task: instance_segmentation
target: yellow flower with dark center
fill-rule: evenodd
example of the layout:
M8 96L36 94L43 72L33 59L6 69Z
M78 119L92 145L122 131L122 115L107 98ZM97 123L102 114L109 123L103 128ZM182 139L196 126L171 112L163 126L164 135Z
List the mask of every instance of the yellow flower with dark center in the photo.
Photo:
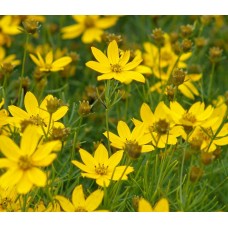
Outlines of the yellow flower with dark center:
M139 198L138 207L138 212L169 212L169 204L167 199L165 198L160 199L153 208L149 202L143 198L141 198L140 200Z
M62 38L65 39L73 39L80 36L82 33L82 42L85 43L91 43L95 41L101 42L102 36L104 32L103 30L115 25L119 17L115 16L109 16L101 17L97 15L74 15L73 18L76 22L76 24L67 26L63 28L62 28L61 32L63 33Z
M170 108L171 112L170 113L172 116L176 124L181 124L184 128L186 133L188 133L197 126L205 127L205 128L209 127L215 123L215 122L218 118L216 117L212 119L210 118L214 110L214 109L210 104L205 110L205 104L202 102L197 102L192 105L188 110L185 110L179 103L175 101L170 103ZM182 136L186 137L183 135L182 135Z
M132 80L133 80L144 83L145 79L143 75L139 72L134 69L142 62L142 59L137 56L130 62L129 63L130 55L130 51L128 50L123 53L125 54L120 55L117 43L114 39L108 46L107 52L107 56L98 49L94 47L91 48L93 54L97 61L90 61L86 63L86 66L98 72L102 73L102 75L98 76L97 81L103 80L107 80L114 79L121 82L122 83L128 84L132 82Z
M89 195L85 200L85 197L83 191L82 185L77 185L73 191L72 196L72 202L71 202L66 198L60 195L55 196L54 198L58 201L61 206L62 209L67 212L92 212L96 210L102 202L104 194L104 191L100 190L101 189L96 190Z
M54 127L59 127L63 126L63 124L57 121L63 117L67 112L69 108L65 105L58 108L56 108L56 111L50 114L47 109L48 100L49 101L50 101L54 99L52 95L47 95L41 103L39 106L37 99L32 92L27 92L24 99L25 111L22 109L14 105L11 105L8 107L9 111L13 117L9 117L9 123L10 123L15 126L21 128L25 125L25 127L29 124L35 125L41 134L49 134L49 130L53 128Z
M176 126L174 121L169 113L168 107L163 103L165 102L160 102L157 106L154 113L151 110L149 106L145 103L143 103L140 109L140 114L142 121L142 122L136 119L133 119L134 124L137 126L144 124L145 128L146 128L145 135L152 135L151 140L153 145L160 148L164 148L167 144L171 144L173 145L177 143L177 137L183 134L183 128L180 126Z
M120 162L122 158L123 154L123 150L115 152L109 159L107 149L105 148L103 144L99 144L99 145L94 154L94 157L88 152L84 149L80 149L79 151L81 158L84 163L84 164L79 162L75 160L72 161L73 164L83 171L82 176L90 178L95 179L97 184L101 186L105 186L108 187L110 183L110 180L116 181L121 180L126 180L128 179L127 175L132 172L134 171L133 167L127 166L129 167L123 166L117 166Z
M21 62L20 60L16 60L16 55L14 54L10 54L12 55L6 56L6 54L5 49L2 47L0 47L0 67L4 66L4 64L10 64L15 67L16 66L20 64Z
M64 67L68 65L72 60L72 58L68 56L65 56L58 59L54 61L53 56L53 52L51 51L46 54L45 58L44 60L38 51L37 54L37 58L35 55L31 54L30 53L30 57L34 63L38 66L40 71L51 72L49 71L54 72L64 70Z
M39 187L43 187L46 185L47 175L38 167L45 167L51 164L56 157L56 154L52 152L59 142L55 141L50 142L39 145L40 140L42 136L37 132L34 126L28 126L25 130L21 139L19 148L14 141L7 137L2 135L0 137L0 150L5 157L6 158L0 158L0 168L6 168L7 170L0 178L0 186L5 189L15 187L17 192L20 194L25 194L29 192L34 185Z
M151 143L152 138L150 134L145 134L145 127L142 123L140 126L136 126L131 133L130 129L127 124L123 121L119 121L117 127L118 136L111 132L104 132L105 137L108 138L108 136L111 143L111 147L112 146L119 149L128 150L125 152L129 152L129 148L136 148L140 149L140 153L150 152L151 151L155 148L151 145L147 145L150 141ZM129 145L130 143L131 147Z

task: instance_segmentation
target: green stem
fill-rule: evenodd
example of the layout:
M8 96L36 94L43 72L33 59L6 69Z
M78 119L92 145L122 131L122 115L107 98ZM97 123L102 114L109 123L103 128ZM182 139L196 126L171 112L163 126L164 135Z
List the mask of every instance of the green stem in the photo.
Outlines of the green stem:
M111 150L109 136L109 125L108 121L109 117L109 108L107 107L105 111L105 117L106 127L108 142L108 148L109 156L111 156Z
M20 81L20 83L18 97L18 106L20 101L21 96L22 86L24 75L25 69L25 65L27 52L27 48L29 41L30 36L27 32L26 34L25 43L23 56L22 67Z
M213 63L212 66L212 70L211 71L209 84L208 91L208 100L210 103L211 99L211 94L212 88L213 80L215 69L215 63Z

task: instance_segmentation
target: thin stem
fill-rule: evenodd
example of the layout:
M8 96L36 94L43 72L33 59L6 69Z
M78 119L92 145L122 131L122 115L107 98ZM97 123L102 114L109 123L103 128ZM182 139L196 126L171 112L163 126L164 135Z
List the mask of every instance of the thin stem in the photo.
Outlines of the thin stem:
M23 56L22 67L20 81L20 83L18 97L18 105L19 105L21 94L22 89L23 77L24 79L25 65L27 52L27 48L29 41L30 36L27 32L26 34L25 43Z
M215 63L213 63L212 66L212 70L211 71L209 84L208 91L208 100L211 101L211 94L212 88L213 80L215 69Z
M106 127L108 142L108 148L109 156L111 156L111 150L109 136L109 125L108 121L109 117L109 110L107 107L105 111L105 117Z

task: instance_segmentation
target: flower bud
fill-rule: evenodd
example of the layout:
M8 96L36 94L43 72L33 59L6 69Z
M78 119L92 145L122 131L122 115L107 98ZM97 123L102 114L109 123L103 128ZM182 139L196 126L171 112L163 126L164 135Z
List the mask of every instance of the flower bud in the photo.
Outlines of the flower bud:
M135 141L130 141L130 140L126 142L125 145L125 149L124 147L125 152L129 155L129 157L133 159L137 159L141 154L142 147L141 145L137 145L139 144Z
M186 74L187 73L183 71L183 69L176 68L173 70L172 77L172 83L176 86L178 86L184 83L185 78Z
M210 47L209 54L209 58L212 63L216 63L220 61L221 59L223 50L218 47L212 47L211 49Z
M192 41L188 39L184 39L181 44L181 47L184 53L191 51L191 49L193 45Z
M152 32L152 34L151 35L154 40L156 45L159 46L163 46L164 44L165 39L164 37L164 33L161 28L155 28Z
M58 110L62 105L63 104L61 100L55 97L54 97L49 100L47 100L47 106L46 104L47 111L51 114L52 114Z
M190 174L190 179L192 182L196 182L197 181L201 178L203 174L203 170L200 168L196 166L192 166L194 167L191 167Z
M39 22L35 20L31 19L26 19L26 20L22 22L24 28L26 32L30 34L34 34L38 31L39 27Z
M91 111L91 107L89 103L89 101L82 100L84 101L81 102L80 100L80 103L78 111L79 115L84 116L88 115Z
M180 28L181 34L183 38L189 38L187 37L191 36L192 33L194 28L193 26L188 24L189 25L182 25Z

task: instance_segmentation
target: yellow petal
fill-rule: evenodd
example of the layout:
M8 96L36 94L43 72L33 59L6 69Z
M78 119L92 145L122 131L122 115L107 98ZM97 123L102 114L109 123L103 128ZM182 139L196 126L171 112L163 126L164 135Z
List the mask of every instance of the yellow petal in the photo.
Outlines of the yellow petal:
M129 128L127 124L123 121L119 121L117 127L117 131L120 137L121 138L125 140L130 139L131 135L130 129Z
M114 173L112 176L112 179L115 180L120 180L121 177L121 180L126 180L128 179L127 175L135 170L134 169L134 168L130 166L129 167L123 166L119 166L115 168Z
M119 63L119 51L117 43L114 39L113 41L109 43L107 51L108 58L111 64L114 65Z
M109 135L109 140L112 144L112 146L117 147L115 148L123 149L125 144L126 139L121 138L111 132L109 132L109 134L106 132L103 133L107 139Z
M49 52L48 52L45 58L45 60L46 64L51 65L53 61L53 52L51 51Z
M104 80L108 80L114 78L115 74L116 73L110 72L112 73L108 73L98 76L97 79L99 81Z
M81 35L84 30L84 25L78 24L77 25L73 25L67 26L61 29L62 34L63 32L62 38L65 39L72 39L77 37Z
M22 177L18 183L16 187L18 193L20 194L24 194L28 193L31 189L33 185L29 178L28 179L28 175L25 173L27 172L25 172Z
M24 119L29 119L30 117L30 115L26 112L20 108L16 106L12 105L11 105L7 107L9 108L8 109L11 114L13 117L17 117L23 120Z
M142 145L141 153L144 153L153 151L155 149L154 146L150 145Z
M169 204L167 199L163 198L161 199L157 202L157 203L154 208L154 212L169 212Z
M92 155L85 150L81 148L79 151L81 158L85 165L92 168L93 169L97 164L97 162Z
M106 66L109 66L110 68L110 63L108 59L104 53L98 49L94 47L91 47L92 52L96 60Z
M128 82L131 82L133 80L140 82L145 83L145 77L140 73L136 71L123 71L122 73L121 71L121 76L123 81L121 82L128 84ZM119 80L118 75L118 74L115 75L118 77L113 77L117 80Z
M52 66L53 70L55 68L62 68L69 64L72 60L72 58L67 56L65 57L59 58L59 59L53 62Z
M99 165L99 163L102 164L106 165L106 164L108 161L108 152L104 145L101 143L100 143L94 154L94 158L97 162Z
M0 168L14 168L12 167L16 168L17 167L17 163L5 158L0 158Z
M24 155L29 155L29 156L34 153L35 150L41 137L37 130L37 127L32 125L28 125L30 126L27 126L23 133L23 135L21 139L20 146L22 151Z
M139 198L138 207L138 212L153 212L153 210L149 202L146 200L142 198L140 200Z
M11 139L6 136L2 135L0 135L0 149L3 154L9 159L15 162L17 162L19 158L22 154L22 152L19 147L15 144L15 142L11 140Z
M102 29L106 29L116 24L116 23L118 19L118 17L116 16L106 16L102 18L98 18L100 19L96 20L95 24L97 28L98 27Z
M82 185L78 185L80 186L76 186L72 194L72 202L75 208L77 209L79 207L85 208L85 199L83 191Z
M142 61L142 59L140 59L136 56L133 60L124 66L123 69L124 71L129 70L131 70L137 67Z
M107 177L103 176L99 177L101 178L96 179L96 183L100 186L104 187L108 187L110 183L110 181Z
M71 202L69 200L62 196L58 195L56 196L55 197L55 198L59 203L64 211L67 212L75 212L75 208Z
M125 51L119 62L119 65L123 67L124 66L126 65L130 58L130 51L128 50L126 51Z
M104 65L101 63L99 63L94 61L90 61L86 63L86 66L100 73L107 73L111 72L110 66Z
M39 169L35 167L34 167L30 169L26 172L29 179L31 183L32 183L37 186L42 187L44 187L46 184L47 176L46 178L46 173L45 173Z
M155 120L155 118L153 112L152 113L151 109L148 104L144 103L143 103L140 109L140 114L142 121L147 123L151 125L153 125L153 124Z
M35 161L36 166L43 167L45 167L51 164L52 164L52 162L56 159L57 155L53 153L47 156L43 159L41 160Z
M101 203L103 199L104 193L103 191L98 189L99 190L97 190L90 194L86 200L85 205L86 203L86 208L88 212L91 212L97 209Z
M188 87L183 84L179 86L178 87L178 88L182 94L190 99L194 100L194 98L195 98L193 94L189 89Z
M109 158L109 159L107 163L108 168L111 170L115 168L120 162L123 156L123 152L125 151L121 150L116 152Z
M57 110L57 111L52 114L52 117L54 121L58 121L60 119L64 116L65 116L66 112L67 113L69 109L66 105L61 107Z
M89 167L75 160L72 160L71 162L80 169L85 172L90 173L94 175L95 171L95 168L92 169L92 167Z
M39 60L38 61L38 57L37 59L33 54L31 54L29 55L32 60L37 66L41 67L41 64Z
M94 41L101 42L101 37L103 33L103 30L101 30L98 28L88 28L90 29L86 29L83 34L82 37L82 42L88 44L88 43L92 43Z

